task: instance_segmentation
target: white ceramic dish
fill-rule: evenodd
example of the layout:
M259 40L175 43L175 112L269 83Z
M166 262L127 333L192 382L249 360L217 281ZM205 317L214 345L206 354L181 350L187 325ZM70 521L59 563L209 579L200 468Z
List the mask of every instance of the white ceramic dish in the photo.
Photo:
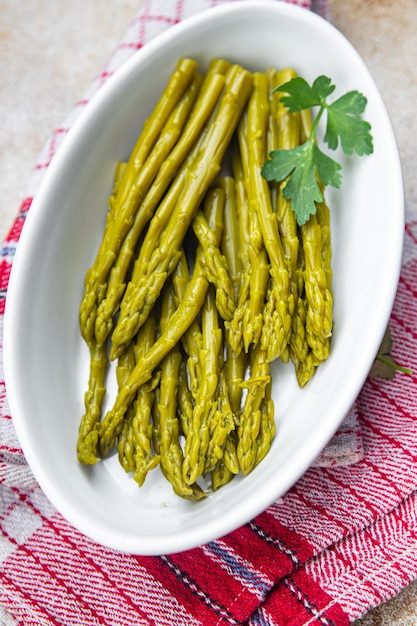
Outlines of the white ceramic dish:
M362 60L346 39L326 21L305 10L279 2L248 1L224 5L179 24L149 44L124 65L99 92L69 134L47 172L27 218L14 263L8 296L5 326L5 365L9 403L16 429L29 464L49 499L70 522L96 541L122 551L150 555L185 550L223 535L252 519L291 487L310 465L337 428L359 392L376 353L389 317L399 275L403 230L403 196L401 170L393 132L382 99ZM334 262L335 324L331 356L304 390L298 390L291 366L275 366L273 390L276 407L277 434L270 453L251 475L234 481L200 503L191 503L178 499L157 469L141 490L124 473L115 457L90 468L80 466L76 458L75 447L88 371L88 353L78 330L78 312L85 271L90 266L99 242L115 163L128 155L144 119L153 106L179 56L192 56L204 67L212 57L221 56L255 70L292 65L308 81L323 73L332 78L340 94L349 89L358 89L368 97L366 117L372 124L374 155L349 161L337 155L344 164L342 189L327 194L332 208Z

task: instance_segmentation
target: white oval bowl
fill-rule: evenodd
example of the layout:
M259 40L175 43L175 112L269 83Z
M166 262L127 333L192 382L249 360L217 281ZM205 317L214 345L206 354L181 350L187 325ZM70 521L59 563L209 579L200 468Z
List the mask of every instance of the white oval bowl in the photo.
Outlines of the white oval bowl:
M380 344L391 310L399 276L404 224L403 189L399 158L390 121L375 83L355 49L332 25L309 11L280 2L248 1L223 5L185 21L162 34L129 59L99 91L69 133L50 166L28 214L14 262L7 300L4 344L6 384L13 421L27 461L48 498L73 525L99 543L126 552L147 555L170 553L195 547L226 534L255 517L289 489L308 468L340 424L360 390ZM100 240L116 162L128 156L144 120L156 102L179 56L195 57L203 70L212 57L224 57L253 71L290 66L309 81L322 73L332 78L339 95L352 88L362 91L368 99L366 118L371 122L374 139L374 155L351 159L336 155L343 164L343 184L339 191L329 190L327 196L332 208L334 291L334 333L330 356L304 390L298 389L291 366L273 365L273 392L276 409L277 434L267 458L247 477L237 479L199 503L191 503L177 498L158 470L153 471L141 489L121 470L116 455L93 467L83 467L77 461L75 449L88 373L88 351L79 334L78 311L86 269L90 266Z

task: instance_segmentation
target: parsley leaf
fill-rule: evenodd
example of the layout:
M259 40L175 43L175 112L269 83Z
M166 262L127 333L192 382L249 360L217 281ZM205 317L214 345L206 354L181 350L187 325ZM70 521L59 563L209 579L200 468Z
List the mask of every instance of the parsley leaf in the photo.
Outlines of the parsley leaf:
M332 103L328 103L327 98L336 90L330 78L322 75L316 78L311 86L301 77L294 78L273 90L286 93L280 99L290 112L296 112L315 107L319 107L310 135L304 144L290 150L276 150L271 152L262 169L262 174L266 180L279 182L286 181L283 190L284 197L289 199L299 225L306 223L311 215L316 213L316 203L323 199L318 181L339 188L342 180L340 164L320 150L316 143L316 132L323 114L328 114L324 139L330 149L335 150L340 143L343 151L347 154L367 155L373 153L373 144L370 124L360 117L365 110L367 102L366 98L357 91L351 91L340 97Z
M288 94L280 99L290 112L295 112L310 108L314 106L321 105L325 102L327 97L334 91L335 86L331 84L331 80L325 76L318 76L310 87L306 80L300 77L296 77L284 84L277 87L274 91L284 92Z
M303 144L291 150L276 150L270 153L271 160L266 161L262 169L262 175L268 180L284 180L289 176L287 182L283 188L283 197L290 200L299 225L305 224L310 215L316 212L316 202L321 202L323 198L315 173L315 167L323 184L339 187L341 183L340 171L341 167L338 163L323 153L311 139Z
M369 123L357 117L364 112L367 102L366 98L361 94L355 91L350 91L327 107L327 124L326 133L324 139L331 149L335 150L338 145L338 138L340 138L343 151L350 156L354 152L361 156L373 152L372 138L369 132L371 127Z

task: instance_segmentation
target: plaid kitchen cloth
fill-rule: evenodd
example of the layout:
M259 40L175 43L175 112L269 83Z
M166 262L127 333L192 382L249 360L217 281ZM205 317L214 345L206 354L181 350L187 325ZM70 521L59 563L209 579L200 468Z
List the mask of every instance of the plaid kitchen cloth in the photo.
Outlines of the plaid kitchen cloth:
M189 551L157 557L126 555L98 545L72 527L54 508L42 492L24 458L9 411L2 367L0 349L0 622L7 625L66 626L211 626L234 625L257 626L344 626L396 594L417 576L417 399L414 376L398 375L392 380L368 378L360 394L337 433L313 465L288 493L251 522L222 538ZM34 169L27 196L0 251L0 322L2 326L8 281L14 253L25 218L42 177L64 136L91 98L125 60L163 30L193 14L222 3L215 0L147 0L142 5L110 59L82 99L48 141ZM406 224L403 266L390 322L395 360L417 371L417 219L409 217ZM328 17L326 0L291 0L295 4Z

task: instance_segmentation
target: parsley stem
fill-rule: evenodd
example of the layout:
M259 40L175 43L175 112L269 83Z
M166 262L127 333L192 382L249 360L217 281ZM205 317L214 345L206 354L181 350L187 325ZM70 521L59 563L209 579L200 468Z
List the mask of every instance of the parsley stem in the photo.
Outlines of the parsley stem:
M325 109L325 106L322 104L313 123L311 130L310 137L309 135L308 141L309 141L313 142L316 135L317 130L320 120Z
M403 373L410 375L413 373L411 369L403 367L398 365L394 362L388 359L386 359L382 356L378 354L376 358L379 361L383 364Z

